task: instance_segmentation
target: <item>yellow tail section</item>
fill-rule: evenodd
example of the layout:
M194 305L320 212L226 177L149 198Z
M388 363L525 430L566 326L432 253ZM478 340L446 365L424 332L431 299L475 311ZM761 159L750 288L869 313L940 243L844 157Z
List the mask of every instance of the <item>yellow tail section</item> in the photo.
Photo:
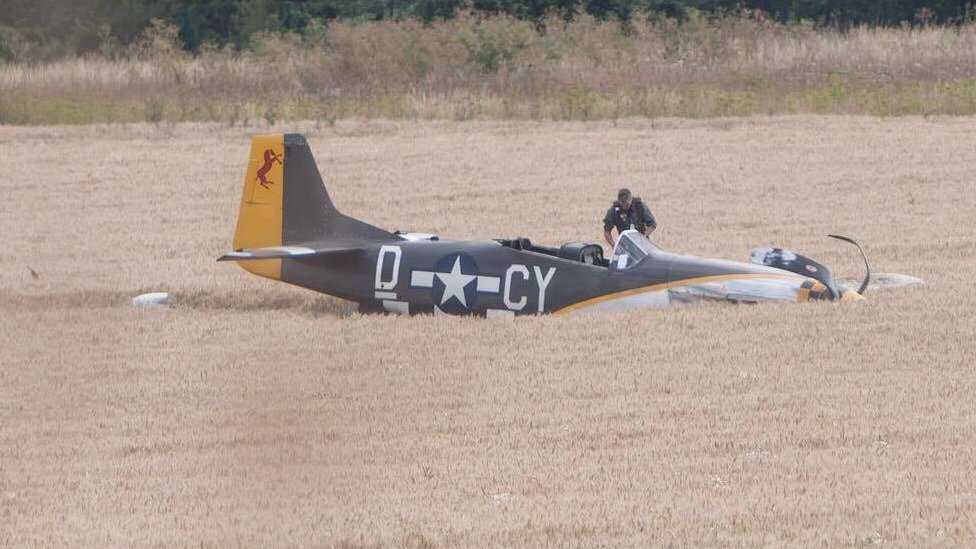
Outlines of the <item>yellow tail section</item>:
M282 221L284 174L284 135L261 135L253 138L244 184L239 214L233 242L233 250L270 247L282 245ZM237 262L241 267L248 271L263 277L279 280L281 271L281 259L268 259Z

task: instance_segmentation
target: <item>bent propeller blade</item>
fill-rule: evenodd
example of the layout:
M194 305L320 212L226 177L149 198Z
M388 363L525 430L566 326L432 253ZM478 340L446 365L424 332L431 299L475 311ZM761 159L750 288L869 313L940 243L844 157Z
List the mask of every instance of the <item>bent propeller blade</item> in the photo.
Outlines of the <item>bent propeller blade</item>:
M854 245L859 251L865 266L865 276L863 281L857 291L858 294L863 296L869 284L871 276L871 272L869 263L865 253L859 243L849 236L837 234L827 234L828 237L844 241Z

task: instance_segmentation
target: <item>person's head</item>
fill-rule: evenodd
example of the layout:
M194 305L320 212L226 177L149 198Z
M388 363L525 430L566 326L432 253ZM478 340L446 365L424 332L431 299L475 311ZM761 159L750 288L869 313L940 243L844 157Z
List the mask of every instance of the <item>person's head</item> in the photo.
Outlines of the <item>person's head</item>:
M617 200L618 205L619 204L620 208L626 211L630 209L633 200L631 191L626 188L622 188L618 191Z

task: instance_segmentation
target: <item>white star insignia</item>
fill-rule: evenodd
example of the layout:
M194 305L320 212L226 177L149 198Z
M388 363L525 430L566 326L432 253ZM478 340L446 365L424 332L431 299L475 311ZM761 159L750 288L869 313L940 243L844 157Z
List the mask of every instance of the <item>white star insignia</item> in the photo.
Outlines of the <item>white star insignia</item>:
M445 287L440 304L443 305L452 297L458 299L462 306L467 307L464 291L465 287L478 277L475 275L466 275L461 272L460 259L459 255L455 261L452 269L450 273L435 272L435 276L443 282Z

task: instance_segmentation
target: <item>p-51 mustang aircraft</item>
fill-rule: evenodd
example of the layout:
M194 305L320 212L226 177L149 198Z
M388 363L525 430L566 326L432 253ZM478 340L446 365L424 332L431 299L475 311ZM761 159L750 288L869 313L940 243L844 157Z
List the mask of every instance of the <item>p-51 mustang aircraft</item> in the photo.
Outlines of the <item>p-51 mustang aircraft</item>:
M248 272L357 302L362 312L423 313L500 317L543 313L566 314L651 307L705 300L751 303L771 301L859 300L867 287L871 272L861 247L847 236L831 235L856 245L864 261L867 274L858 290L838 288L825 265L778 247L753 249L750 263L693 257L663 251L635 230L620 234L610 259L604 258L601 245L575 242L556 247L535 245L525 238L463 241L441 239L430 234L391 232L341 214L331 202L305 137L297 134L256 136L252 143L232 251L224 254L217 261L236 261Z

